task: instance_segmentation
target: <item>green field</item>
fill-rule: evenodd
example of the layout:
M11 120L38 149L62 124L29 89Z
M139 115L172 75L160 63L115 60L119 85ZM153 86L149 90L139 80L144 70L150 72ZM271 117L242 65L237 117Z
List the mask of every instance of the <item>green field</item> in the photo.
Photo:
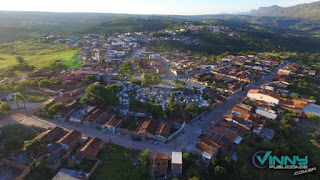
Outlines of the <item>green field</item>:
M2 147L0 150L0 159L4 158L6 156L10 153L16 150L17 150L23 146L24 141L32 139L36 136L42 132L42 130L38 128L29 126L21 125L10 125L8 126L0 127L1 132L2 130L2 134L0 137L0 146Z
M34 93L23 93L23 95L26 99L27 101L32 103L36 103L46 100L50 98L50 96L46 94Z
M79 62L78 62L80 58L74 58L77 56L73 56L80 50L76 49L67 48L65 44L55 45L48 44L42 43L38 41L34 41L28 40L30 41L19 41L11 43L0 44L0 68L6 68L13 65L17 64L16 60L16 56L22 56L30 65L34 65L38 69L47 66L52 62L56 60L61 60L65 62L67 66L71 66L75 64L75 68L79 66ZM74 63L75 60L78 63Z
M106 143L104 148L100 150L97 158L99 158L102 160L102 164L95 170L91 179L102 180L108 179L109 180L117 180L124 179L141 180L148 179L148 171L149 169L140 164L134 165L133 164L138 158L140 151L120 146L110 143Z

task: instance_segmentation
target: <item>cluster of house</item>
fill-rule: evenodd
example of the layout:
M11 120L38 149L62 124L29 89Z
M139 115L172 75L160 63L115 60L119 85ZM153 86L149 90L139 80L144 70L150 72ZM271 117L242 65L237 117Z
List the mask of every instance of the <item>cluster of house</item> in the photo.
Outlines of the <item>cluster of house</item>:
M237 32L230 29L230 28L226 26L222 26L204 25L196 25L189 22L185 22L185 29L180 29L180 32L189 31L193 34L198 34L203 31L208 31L212 33L213 34L219 33L223 33L229 35L229 36L233 36L237 34Z
M96 158L97 155L104 143L101 139L95 137L93 138L83 136L79 131L73 130L66 130L57 126L42 133L35 138L36 140L40 140L42 145L37 147L38 148L37 152L31 152L25 151L21 149L10 154L8 158L4 159L0 162L0 169L8 167L11 167L13 172L12 171L12 175L16 175L16 177L12 177L12 179L22 179L29 174L31 166L33 161L43 162L45 167L55 170L59 170L63 165L70 169L63 169L58 173L54 179L61 179L62 176L67 177L64 172L72 172L76 179L88 179L92 175L93 171L97 168L100 163L100 160ZM89 172L82 172L71 170L75 166L81 163L84 160L89 161L93 161L93 166ZM69 163L65 164L62 162L66 159ZM25 142L26 145L29 142ZM5 177L8 174L4 174ZM0 178L2 175L0 173Z
M252 133L264 138L271 140L274 137L275 131L266 127L266 121L280 125L280 119L284 116L279 111L279 109L294 112L297 116L290 119L296 126L299 121L299 119L305 115L311 115L320 116L320 106L315 104L315 100L301 99L291 99L282 97L279 93L286 93L290 95L293 93L288 92L287 87L290 83L285 81L291 76L293 70L292 67L301 67L300 65L294 64L289 64L285 69L280 69L272 81L262 85L260 89L253 89L249 90L246 98L242 103L238 104L232 108L232 113L224 115L222 120L218 125L211 129L205 129L195 142L193 142L186 147L186 150L192 152L197 153L202 155L203 159L208 161L219 153L229 156L236 160L235 147L237 144L241 143L242 137L249 133ZM311 76L315 76L312 70L312 74L307 73ZM252 103L248 103L249 100Z
M64 105L64 108L63 108L54 115L54 119L57 120L64 121L68 121L74 123L80 123L87 126L92 126L102 130L102 131L113 132L120 126L123 119L123 117L119 115L117 115L110 111L110 112L105 111L95 106L84 105L79 103L75 98L76 97L68 96L57 96L53 101L53 103L56 103Z
M167 179L169 174L171 174L174 176L172 177L178 176L182 174L182 167L183 163L182 156L182 152L173 152L172 151L171 156L169 154L165 153L156 153L153 155L151 164L150 171L151 179Z

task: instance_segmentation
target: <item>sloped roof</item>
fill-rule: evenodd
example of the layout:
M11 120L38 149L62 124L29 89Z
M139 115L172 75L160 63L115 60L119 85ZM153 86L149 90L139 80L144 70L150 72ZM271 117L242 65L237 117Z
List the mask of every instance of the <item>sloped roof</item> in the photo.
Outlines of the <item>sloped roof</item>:
M96 138L91 138L80 150L80 152L82 152L92 155L94 158L97 155L101 148L103 144L104 143L102 139L98 138L94 137Z
M72 143L75 139L77 139L78 136L81 136L81 133L80 132L76 130L71 130L73 131L69 131L65 136L60 139L57 143L62 143L68 145Z

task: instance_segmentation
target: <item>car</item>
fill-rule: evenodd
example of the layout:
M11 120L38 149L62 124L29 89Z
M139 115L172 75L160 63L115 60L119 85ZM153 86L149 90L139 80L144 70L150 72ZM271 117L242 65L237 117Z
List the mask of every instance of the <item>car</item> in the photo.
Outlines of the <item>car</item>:
M155 145L159 143L158 142L154 140L151 140L148 142Z
M142 138L141 138L137 136L132 136L132 140L138 141L142 141Z

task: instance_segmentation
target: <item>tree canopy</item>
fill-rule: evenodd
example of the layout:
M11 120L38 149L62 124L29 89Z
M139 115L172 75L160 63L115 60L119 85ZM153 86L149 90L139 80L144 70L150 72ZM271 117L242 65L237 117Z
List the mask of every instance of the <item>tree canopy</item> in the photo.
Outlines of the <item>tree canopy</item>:
M115 93L111 90L105 87L98 83L95 83L88 86L85 91L85 97L80 100L80 102L85 103L95 103L102 108L107 108L108 106L115 105L119 104L119 100Z

